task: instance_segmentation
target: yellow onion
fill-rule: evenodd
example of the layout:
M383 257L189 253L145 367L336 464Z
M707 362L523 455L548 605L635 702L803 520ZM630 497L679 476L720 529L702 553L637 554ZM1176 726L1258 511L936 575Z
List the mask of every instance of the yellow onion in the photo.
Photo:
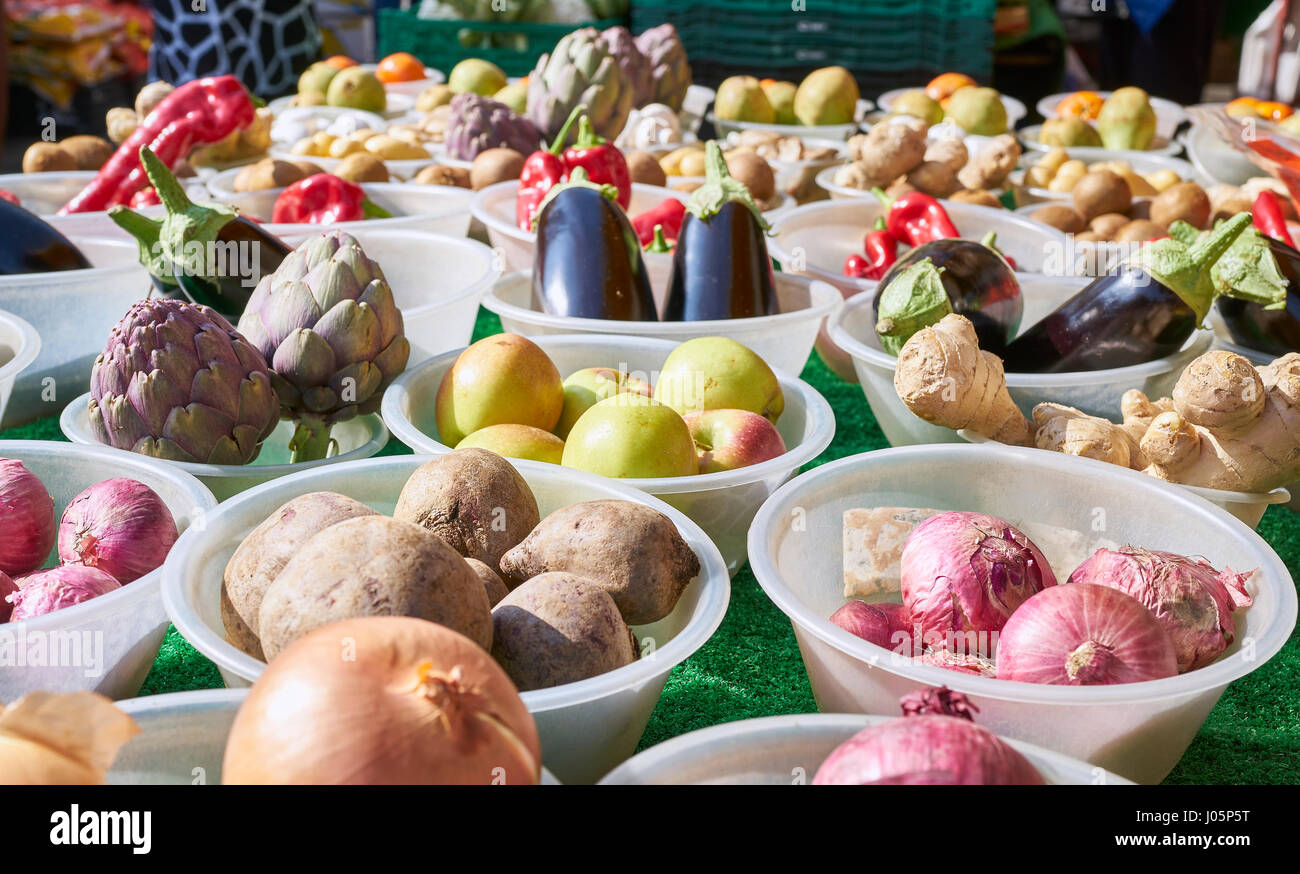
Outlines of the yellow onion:
M7 707L0 707L0 785L70 785L103 784L116 753L140 728L106 697L87 691L62 694L39 692L29 693Z
M533 784L539 780L541 757L536 725L506 674L481 647L460 634L426 620L404 617L365 617L328 624L301 637L275 658L250 690L231 727L223 767L223 783L242 784Z

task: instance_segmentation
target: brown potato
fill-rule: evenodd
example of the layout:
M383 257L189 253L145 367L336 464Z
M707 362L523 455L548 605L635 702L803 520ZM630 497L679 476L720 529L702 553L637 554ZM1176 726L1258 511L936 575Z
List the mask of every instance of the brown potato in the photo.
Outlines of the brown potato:
M651 154L644 151L637 150L627 153L626 158L632 182L651 185L662 186L667 185L667 177L657 159Z
M72 171L79 169L73 155L65 150L58 144L48 142L38 141L29 146L24 154L22 162L22 172L29 173Z
M302 168L291 162L271 158L267 158L249 165L241 169L234 179L233 187L236 192L250 192L285 187L304 178Z
M1086 222L1104 213L1125 213L1130 209L1132 202L1132 195L1128 184L1122 176L1108 169L1098 169L1087 172L1072 188L1073 202L1075 208L1083 217Z
M1168 235L1168 230L1166 226L1146 219L1136 219L1123 226L1115 235L1113 239L1117 242L1144 242L1153 238Z
M685 588L700 572L699 560L668 517L645 505L619 500L599 500L577 503L548 515L520 544L506 553L499 566L508 583L518 584L538 574L560 570L593 579L610 593L626 621L633 626L655 622L671 613Z
M305 178L326 172L321 167L311 161L303 160L297 160L290 163L298 168L301 173L301 178Z
M468 557L465 561L480 579L488 596L489 606L494 607L509 594L509 589L496 571L481 561Z
M752 152L746 151L733 151L726 156L727 168L731 175L746 186L755 200L765 201L771 199L776 193L775 175L767 161Z
M1087 225L1085 219L1077 209L1062 203L1052 203L1044 206L1031 213L1030 217L1067 233L1078 233L1084 230Z
M948 200L979 205L999 209L1004 208L1000 199L990 191L982 190L960 189L949 195Z
M510 148L492 148L479 153L474 159L469 175L471 188L478 190L496 183L518 179L522 172L525 156Z
M67 138L58 144L73 157L79 170L99 170L116 151L116 147L106 139L97 136L85 135L80 135Z
M258 631L266 658L272 659L302 635L332 622L367 616L407 616L429 620L459 632L487 650L492 644L492 621L487 592L477 574L443 540L419 526L376 514L343 521L316 534L295 553L265 593L258 615Z
M917 190L936 198L946 198L961 187L957 174L949 165L938 161L924 161L908 173L906 177L907 182Z
M1100 239L1107 240L1112 239L1119 230L1131 221L1129 217L1121 213L1105 213L1093 218L1089 223L1089 229L1099 235Z
M426 462L411 475L401 491L394 512L394 518L416 524L438 535L454 550L465 557L478 559L493 568L499 568L503 555L526 538L538 524L540 517L535 497L526 482L509 462L493 452L473 448L457 450Z
M332 172L336 176L356 183L373 182L387 182L390 178L387 168L382 161L373 155L366 152L360 152L344 157Z
M1168 188L1155 197L1150 204L1150 218L1154 222L1167 226L1178 220L1184 221L1199 229L1205 229L1208 225L1211 213L1211 202L1205 191L1197 183L1188 181L1179 183Z
M632 663L638 657L635 639L611 596L598 582L570 573L544 573L529 579L504 598L492 611L493 625L492 655L521 691L547 688L587 679Z
M436 185L465 188L471 188L471 171L464 168L441 165L431 165L420 170L412 180L415 184Z

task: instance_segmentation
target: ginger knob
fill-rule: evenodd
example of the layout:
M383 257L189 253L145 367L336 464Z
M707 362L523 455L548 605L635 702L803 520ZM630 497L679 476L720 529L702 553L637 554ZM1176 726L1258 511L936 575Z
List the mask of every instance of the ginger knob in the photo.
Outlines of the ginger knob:
M1195 457L1199 447L1200 436L1193 425L1177 412L1170 411L1156 416L1140 441L1140 447L1152 465L1162 468L1176 470Z
M1231 432L1251 427L1263 412L1266 401L1264 383L1254 366L1242 356L1223 350L1215 350L1198 357L1184 370L1173 391L1174 408L1189 422L1212 430Z

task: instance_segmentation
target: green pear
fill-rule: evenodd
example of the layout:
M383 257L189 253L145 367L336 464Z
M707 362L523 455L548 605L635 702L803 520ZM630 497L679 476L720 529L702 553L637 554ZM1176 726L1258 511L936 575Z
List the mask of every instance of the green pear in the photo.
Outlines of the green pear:
M767 124L774 123L775 112L757 78L750 76L734 76L724 80L718 87L715 98L714 109L715 114L719 119Z
M654 398L684 416L690 412L718 409L741 409L756 413L776 422L785 408L783 395L777 376L761 357L737 341L724 337L704 337L690 340L676 347L666 359L655 387Z
M942 106L922 89L914 89L906 92L890 103L890 109L893 114L909 115L923 120L928 125L935 125L942 121L944 116L944 110Z
M856 107L860 95L856 80L848 70L840 66L832 66L815 70L807 75L797 88L794 103L794 113L803 125L835 125L852 123L855 119Z
M1097 129L1104 148L1115 150L1146 150L1154 139L1156 126L1156 117L1147 93L1141 88L1131 86L1117 89L1105 100L1097 119Z
M332 80L339 71L335 66L323 61L311 64L300 76L298 82L298 94L325 94Z
M386 95L383 85L372 73L358 66L343 69L333 77L326 92L327 105L380 113L386 109Z
M558 465L561 461L565 441L549 432L530 426L510 423L489 426L469 434L456 445L455 449L472 448L485 449L507 458L534 460Z
M520 115L524 114L526 110L526 100L528 88L528 83L522 80L506 86L493 94L492 99L504 104Z
M447 82L454 93L472 92L484 96L491 96L508 85L508 77L502 68L488 61L476 58L468 58L457 63L449 74Z
M793 125L800 123L794 112L794 99L798 88L793 82L764 79L760 84L774 111L774 122L778 124Z
M564 404L560 419L553 432L561 438L567 437L573 425L585 411L600 401L625 392L631 392L649 397L653 394L651 386L643 380L622 370L596 367L583 369L572 374L563 380Z
M465 349L443 376L435 400L435 418L439 442L454 448L468 435L492 425L520 424L551 432L558 421L563 406L564 394L559 371L543 350L527 338L513 334L501 334L485 338Z
M967 134L985 136L994 136L1005 133L1009 125L1005 106L998 91L990 87L967 87L956 90L948 100L945 110L946 116L963 129Z
M700 471L694 440L685 421L675 410L643 395L627 392L598 402L581 415L573 426L565 443L562 458L562 465L616 478L671 477L693 475Z
M1102 142L1097 130L1085 120L1077 117L1049 118L1043 124L1038 137L1039 142L1050 147L1100 147Z

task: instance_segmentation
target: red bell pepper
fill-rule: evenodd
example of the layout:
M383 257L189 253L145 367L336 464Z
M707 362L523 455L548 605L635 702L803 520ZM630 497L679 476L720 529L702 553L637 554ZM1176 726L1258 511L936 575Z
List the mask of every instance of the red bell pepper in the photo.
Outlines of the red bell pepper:
M960 234L939 201L919 191L911 191L895 199L889 197L882 189L874 188L873 193L888 209L886 222L889 231L896 241L914 247L940 239L959 238Z
M235 131L247 127L254 120L255 110L253 99L238 78L232 75L195 79L177 88L162 101L121 144L91 182L67 204L59 210L59 215L104 210L116 205L128 204L135 193L149 184L139 158L140 147L148 146L168 168L172 168L196 146L219 142Z
M1263 189L1257 196L1252 208L1252 223L1260 233L1295 248L1295 244L1290 234L1279 199L1273 191Z
M11 192L6 190L0 189L0 198L15 205L21 205L19 197Z
M573 111L550 145L533 153L526 159L521 173L516 204L516 225L522 229L531 231L542 201L553 186L568 180L570 172L578 167L584 168L590 181L596 184L609 184L617 189L617 202L625 209L630 205L631 179L626 160L619 150L595 134L586 116L581 115L588 107L581 103ZM571 125L579 120L579 135L575 146L562 150Z
M577 167L583 167L587 172L588 179L596 184L611 184L618 190L617 201L624 209L629 208L632 188L631 175L626 159L620 150L595 133L587 116L580 117L576 143L563 152L562 159L570 172Z
M289 186L277 197L273 209L272 222L277 223L297 223L330 224L340 222L357 221L373 217L387 217L391 214L369 201L360 185L326 173L319 173L298 181Z
M887 229L885 221L882 216L877 221L873 229L865 235L863 242L864 254L850 255L845 262L843 274L856 278L879 280L897 260L897 242Z
M999 248L996 243L996 231L989 231L981 241L981 243L996 252L1008 265L1013 271L1017 269L1017 264L1014 258L1008 255Z
M631 218L631 223L643 247L649 246L654 240L654 233L657 226L662 227L663 236L669 241L675 241L679 233L686 214L686 205L676 198L669 197L657 205Z

